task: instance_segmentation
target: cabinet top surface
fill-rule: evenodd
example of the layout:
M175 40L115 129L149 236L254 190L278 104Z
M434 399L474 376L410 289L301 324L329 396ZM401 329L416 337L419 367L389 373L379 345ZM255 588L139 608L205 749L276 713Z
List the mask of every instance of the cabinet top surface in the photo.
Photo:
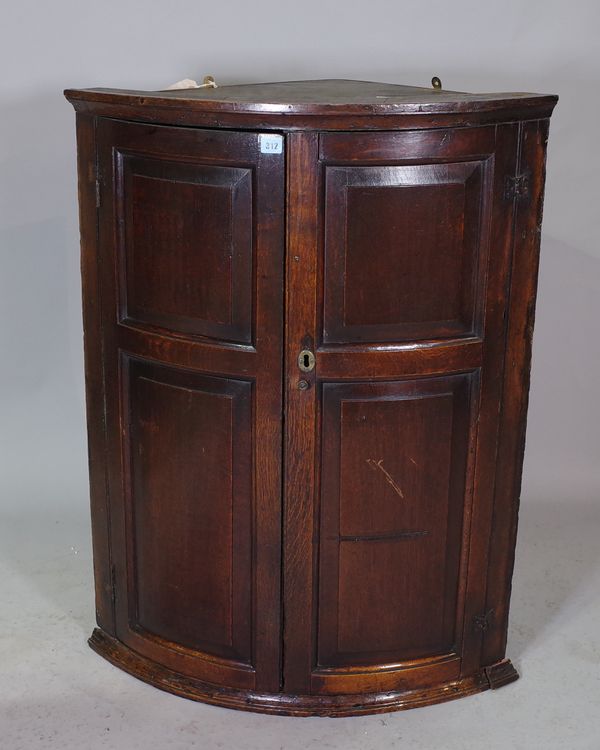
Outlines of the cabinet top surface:
M551 110L557 100L557 96L526 93L485 93L477 94L438 89L376 82L334 79L227 85L209 88L151 91L100 88L92 89L70 89L65 91L66 97L75 104L85 102L153 107L183 107L210 112L262 113L312 115L417 114L446 114L505 109L531 109L545 107Z

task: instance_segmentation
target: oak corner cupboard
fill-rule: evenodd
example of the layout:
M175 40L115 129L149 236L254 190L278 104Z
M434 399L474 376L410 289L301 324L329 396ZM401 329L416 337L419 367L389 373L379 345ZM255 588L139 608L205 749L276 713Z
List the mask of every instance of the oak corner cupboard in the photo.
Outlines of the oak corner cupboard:
M473 94L445 91L434 78L434 89L347 80L304 81L155 92L104 89L68 90L66 96L76 109L91 493L97 624L89 644L110 662L157 687L194 699L234 708L292 715L355 715L425 705L501 686L518 677L505 651L525 428L548 124L557 96L529 94Z

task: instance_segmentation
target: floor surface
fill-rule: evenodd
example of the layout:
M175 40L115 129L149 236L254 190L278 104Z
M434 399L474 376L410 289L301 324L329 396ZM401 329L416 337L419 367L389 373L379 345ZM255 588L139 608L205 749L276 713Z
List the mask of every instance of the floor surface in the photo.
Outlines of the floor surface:
M600 750L600 522L598 497L584 492L569 496L556 491L545 496L527 491L522 506L508 653L522 675L519 681L498 690L436 706L376 716L344 719L271 717L211 707L165 694L117 670L92 652L85 643L93 627L93 609L87 502L83 496L76 512L58 510L56 504L46 502L47 514L17 510L0 520L0 749L59 748L63 750L155 750L202 748L281 750L407 748L414 750L459 749Z

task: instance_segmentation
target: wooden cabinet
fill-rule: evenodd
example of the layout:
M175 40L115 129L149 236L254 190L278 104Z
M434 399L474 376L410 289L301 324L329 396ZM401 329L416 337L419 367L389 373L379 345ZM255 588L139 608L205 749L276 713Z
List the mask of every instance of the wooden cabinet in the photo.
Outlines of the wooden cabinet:
M77 112L91 494L98 626L89 642L102 656L142 679L180 695L233 707L274 713L348 715L423 705L499 686L518 677L504 652L523 449L548 120L557 97L528 94L479 95L352 81L313 81L154 93L98 89L66 91Z

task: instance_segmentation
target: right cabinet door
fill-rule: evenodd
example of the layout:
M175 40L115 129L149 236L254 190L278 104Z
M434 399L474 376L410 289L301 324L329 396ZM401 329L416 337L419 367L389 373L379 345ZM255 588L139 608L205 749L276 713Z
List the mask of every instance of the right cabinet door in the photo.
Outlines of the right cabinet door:
M308 634L294 624L289 627L283 681L290 690L334 694L417 689L474 673L479 668L502 382L507 303L512 247L513 200L506 188L516 171L518 126L504 125L464 129L370 133L322 134L318 140L290 143L290 190L302 185L304 221L289 220L291 253L295 253L288 297L288 429L307 431L305 419L314 419L315 431L307 440L314 450L298 451L299 437L288 436L287 476L307 478L311 495L288 486L286 502L287 539L309 539L311 543L287 553L286 620L303 621ZM295 331L298 350L314 347L316 362L313 372L301 373L292 355ZM312 156L315 171L312 183L298 169ZM311 387L297 389L298 379L307 379ZM311 588L296 586L304 578Z

